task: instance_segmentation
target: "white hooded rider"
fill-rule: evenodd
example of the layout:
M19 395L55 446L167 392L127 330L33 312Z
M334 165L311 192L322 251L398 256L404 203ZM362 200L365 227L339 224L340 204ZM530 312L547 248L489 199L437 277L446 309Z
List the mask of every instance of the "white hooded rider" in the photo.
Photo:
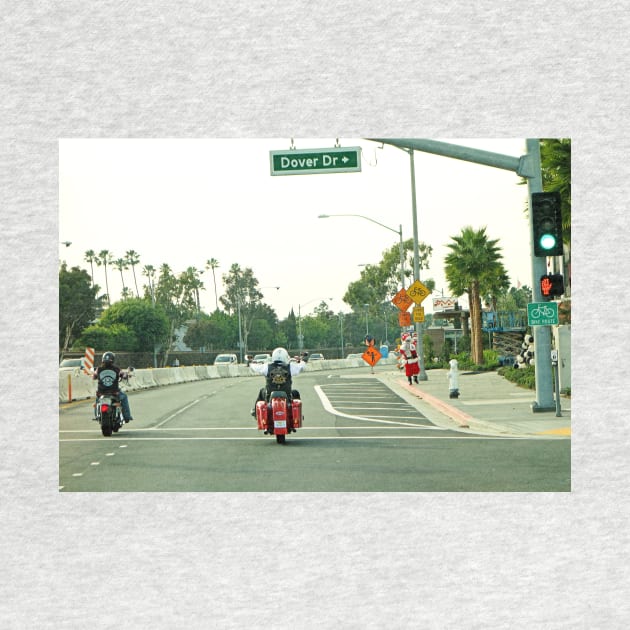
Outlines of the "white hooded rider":
M300 396L299 391L292 388L292 377L302 372L305 368L305 364L298 357L295 362L290 362L289 354L286 349L281 346L273 350L270 363L258 364L250 364L250 369L266 377L266 386L260 390L256 402L260 401L264 401L268 402L272 391L284 391L287 395L289 402L294 398L299 400ZM252 410L251 415L255 417L255 406Z

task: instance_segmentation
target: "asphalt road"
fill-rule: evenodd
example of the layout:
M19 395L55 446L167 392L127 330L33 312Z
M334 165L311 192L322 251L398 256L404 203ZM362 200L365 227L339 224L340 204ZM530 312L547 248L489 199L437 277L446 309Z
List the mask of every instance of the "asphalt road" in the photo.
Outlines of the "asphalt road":
M109 438L103 437L97 423L91 420L92 407L88 402L73 403L60 408L59 431L59 491L207 491L216 492L259 491L378 492L463 491L570 491L570 441L503 437L466 433L435 426L419 411L363 369L301 374L293 380L303 399L304 427L289 435L284 446L258 431L250 412L263 378L226 378L133 392L129 395L134 421Z

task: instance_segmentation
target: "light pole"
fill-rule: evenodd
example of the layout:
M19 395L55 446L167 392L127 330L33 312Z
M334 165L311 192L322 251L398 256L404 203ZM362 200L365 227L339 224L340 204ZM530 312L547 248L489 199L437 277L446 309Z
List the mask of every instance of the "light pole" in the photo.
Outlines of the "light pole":
M366 337L369 333L368 322L368 314L369 304L363 304L364 308L365 308L366 324Z
M344 314L340 311L338 314L340 327L341 347L341 354L340 358L343 359L344 357L344 347L343 326L343 320Z
M402 233L402 225L400 225L398 230L392 228L369 217L359 214L320 214L318 218L344 217L346 216L363 218L364 219L374 223L399 235L400 262L401 270L400 272L401 276L401 288L404 288L404 251Z

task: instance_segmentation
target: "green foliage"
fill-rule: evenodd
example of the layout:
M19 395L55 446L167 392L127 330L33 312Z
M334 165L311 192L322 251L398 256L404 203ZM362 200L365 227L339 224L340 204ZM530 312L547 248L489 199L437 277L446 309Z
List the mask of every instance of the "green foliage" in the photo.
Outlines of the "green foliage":
M85 270L75 267L68 271L65 261L61 266L59 272L59 348L65 350L74 345L75 338L89 323L95 319L100 302L96 297L99 287L92 285L90 276Z
M135 332L124 324L117 323L105 326L101 324L95 324L87 327L81 334L74 347L90 347L95 348L97 355L107 350L124 351L134 352L138 350L138 341Z
M530 389L535 389L535 366L529 366L525 368L502 367L498 369L498 374L522 387Z
M117 302L105 311L99 323L104 328L112 328L118 325L122 325L132 332L136 340L136 348L116 348L121 349L143 352L153 351L155 345L161 341L168 334L169 323L163 309L157 304L154 308L151 303L144 299L133 298Z

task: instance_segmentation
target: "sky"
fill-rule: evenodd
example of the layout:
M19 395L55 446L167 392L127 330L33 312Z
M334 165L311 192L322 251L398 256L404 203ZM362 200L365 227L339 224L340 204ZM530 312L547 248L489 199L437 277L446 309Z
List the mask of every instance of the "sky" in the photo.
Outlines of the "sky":
M215 272L219 299L223 291L222 277L234 263L251 268L266 302L283 320L292 309L306 316L324 300L334 312L350 312L352 307L341 300L349 284L359 278L363 264L378 264L384 251L399 243L398 228L402 225L403 239L413 238L413 219L409 154L400 149L361 138L273 139L62 139L59 144L59 258L71 267L78 266L91 272L84 252L108 249L116 260L132 249L141 257L135 272L141 292L146 279L141 273L142 266L168 264L176 274L191 266L202 270L201 310L212 312L216 306L212 271L204 268L211 257L220 263ZM415 151L417 238L433 247L428 269L420 271L420 280L435 279L435 297L450 295L443 270L448 243L466 226L485 228L489 238L497 239L511 283L532 286L529 225L526 213L527 187L514 172ZM361 172L270 176L270 150L329 148L336 146L361 148ZM517 157L526 153L525 139L438 139L443 141ZM119 300L122 284L119 270L107 267L111 301ZM94 266L95 282L105 290L104 269ZM134 288L131 269L125 273L125 285ZM423 302L427 314L433 311L430 297ZM353 214L358 216L317 217L321 214Z

